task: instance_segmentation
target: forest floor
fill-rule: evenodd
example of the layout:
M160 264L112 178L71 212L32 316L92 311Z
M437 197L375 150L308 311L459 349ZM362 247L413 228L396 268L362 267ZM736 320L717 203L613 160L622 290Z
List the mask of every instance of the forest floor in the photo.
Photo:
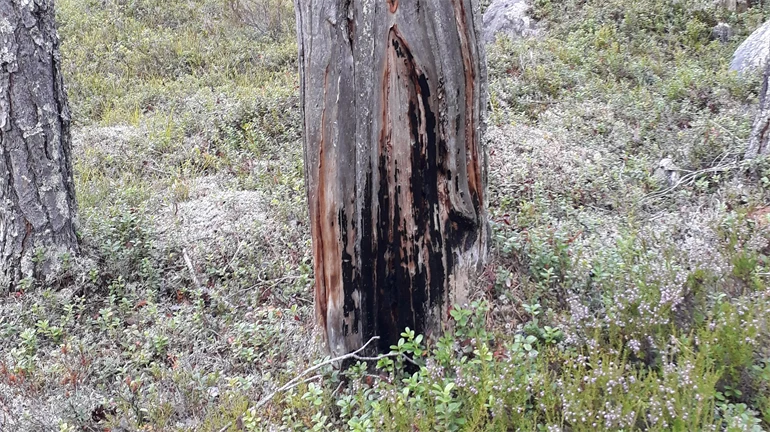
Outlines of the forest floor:
M349 430L696 431L770 431L770 160L741 160L758 102L759 77L728 72L731 55L742 40L770 16L770 7L756 6L743 13L728 13L700 0L536 0L532 13L545 29L540 37L515 41L501 39L488 48L491 99L487 135L489 159L489 202L493 231L492 257L469 305L457 305L456 332L435 346L423 347L420 338L406 332L397 356L379 361L379 372L356 366L342 376L331 367L319 368L298 386L261 403L271 392L323 359L313 317L311 249L304 186L296 52L288 1L268 38L258 25L265 16L229 7L238 2L218 0L58 0L57 7L67 87L74 116L75 170L84 256L63 275L59 290L30 281L0 301L0 431L170 431ZM730 24L736 34L726 43L712 40L711 28L719 21ZM424 367L412 376L398 370L405 354Z

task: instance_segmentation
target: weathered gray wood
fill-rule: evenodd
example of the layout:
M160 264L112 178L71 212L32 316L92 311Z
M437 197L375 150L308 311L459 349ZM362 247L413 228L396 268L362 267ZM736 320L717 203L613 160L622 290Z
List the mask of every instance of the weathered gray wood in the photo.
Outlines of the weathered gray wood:
M770 61L765 65L762 88L760 94L760 103L759 110L755 118L752 132L749 138L748 148L745 154L745 159L751 159L761 155L766 155L770 153L770 146L767 141L770 140L770 88L767 83L770 78Z
M476 0L295 0L304 120L306 177L312 227L317 318L332 354L341 355L357 349L372 336L381 336L379 350L388 350L406 326L430 337L438 335L446 324L450 305L462 299L486 254L487 227L485 205L486 165L482 139L486 92L486 68L480 32L479 6Z
M61 254L77 252L77 241L73 222L75 207L71 159L70 116L61 74L58 38L54 22L53 0L0 0L0 290L13 289L21 279L29 276L46 277L56 270Z
M741 13L746 11L750 7L751 7L753 2L749 0L717 0L713 2L716 6L724 8L728 10Z

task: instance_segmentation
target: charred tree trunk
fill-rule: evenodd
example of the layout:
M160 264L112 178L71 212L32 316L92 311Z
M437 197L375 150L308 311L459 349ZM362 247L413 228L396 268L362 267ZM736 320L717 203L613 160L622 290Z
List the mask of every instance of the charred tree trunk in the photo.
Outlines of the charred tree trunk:
M13 289L22 278L32 276L45 278L55 271L61 254L76 252L78 247L73 222L75 209L74 188L71 165L70 116L61 74L58 38L54 23L53 0L0 0L0 290Z
M767 155L770 151L770 146L768 142L770 139L770 88L767 83L770 78L770 62L768 62L764 71L762 88L760 94L760 102L759 111L755 118L752 132L750 136L747 150L745 156L746 159L751 159L761 155Z
M316 312L331 354L340 355L358 348L373 336L380 336L378 351L387 351L406 326L429 337L439 335L447 323L450 305L461 301L486 255L487 230L485 204L486 164L482 140L484 112L486 105L486 68L479 28L479 9L477 0L295 0L297 20L305 141L305 165L313 240Z

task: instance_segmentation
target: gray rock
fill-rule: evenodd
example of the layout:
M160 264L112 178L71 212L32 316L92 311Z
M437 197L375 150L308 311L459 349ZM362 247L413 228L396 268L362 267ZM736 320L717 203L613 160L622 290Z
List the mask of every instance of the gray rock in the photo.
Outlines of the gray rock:
M712 38L721 42L724 43L728 42L733 35L734 35L734 31L730 25L726 23L720 22L712 29Z
M680 178L680 170L673 161L673 160L670 156L661 160L658 164L653 173L654 177L662 184L668 187L672 187L677 184Z
M487 9L483 16L483 36L486 44L494 43L498 34L506 35L512 39L516 39L524 37L533 36L538 34L535 21L527 14L530 8L526 0L494 0Z
M754 72L758 73L763 70L765 65L770 57L770 21L768 21L751 34L739 47L736 51L731 62L730 69L741 74L749 72L750 73Z

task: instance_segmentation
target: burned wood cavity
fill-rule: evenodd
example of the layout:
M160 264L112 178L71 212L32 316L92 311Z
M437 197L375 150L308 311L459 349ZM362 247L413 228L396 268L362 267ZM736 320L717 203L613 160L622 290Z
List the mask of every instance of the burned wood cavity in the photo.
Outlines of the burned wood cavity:
M382 3L357 0L326 1L296 0L305 140L306 177L312 230L317 319L332 355L354 351L373 336L380 336L379 352L389 350L406 326L429 337L438 336L447 325L449 305L462 300L475 273L485 257L487 228L484 197L485 165L482 137L486 76L482 47L477 37L478 11L469 0L436 1L388 0Z

